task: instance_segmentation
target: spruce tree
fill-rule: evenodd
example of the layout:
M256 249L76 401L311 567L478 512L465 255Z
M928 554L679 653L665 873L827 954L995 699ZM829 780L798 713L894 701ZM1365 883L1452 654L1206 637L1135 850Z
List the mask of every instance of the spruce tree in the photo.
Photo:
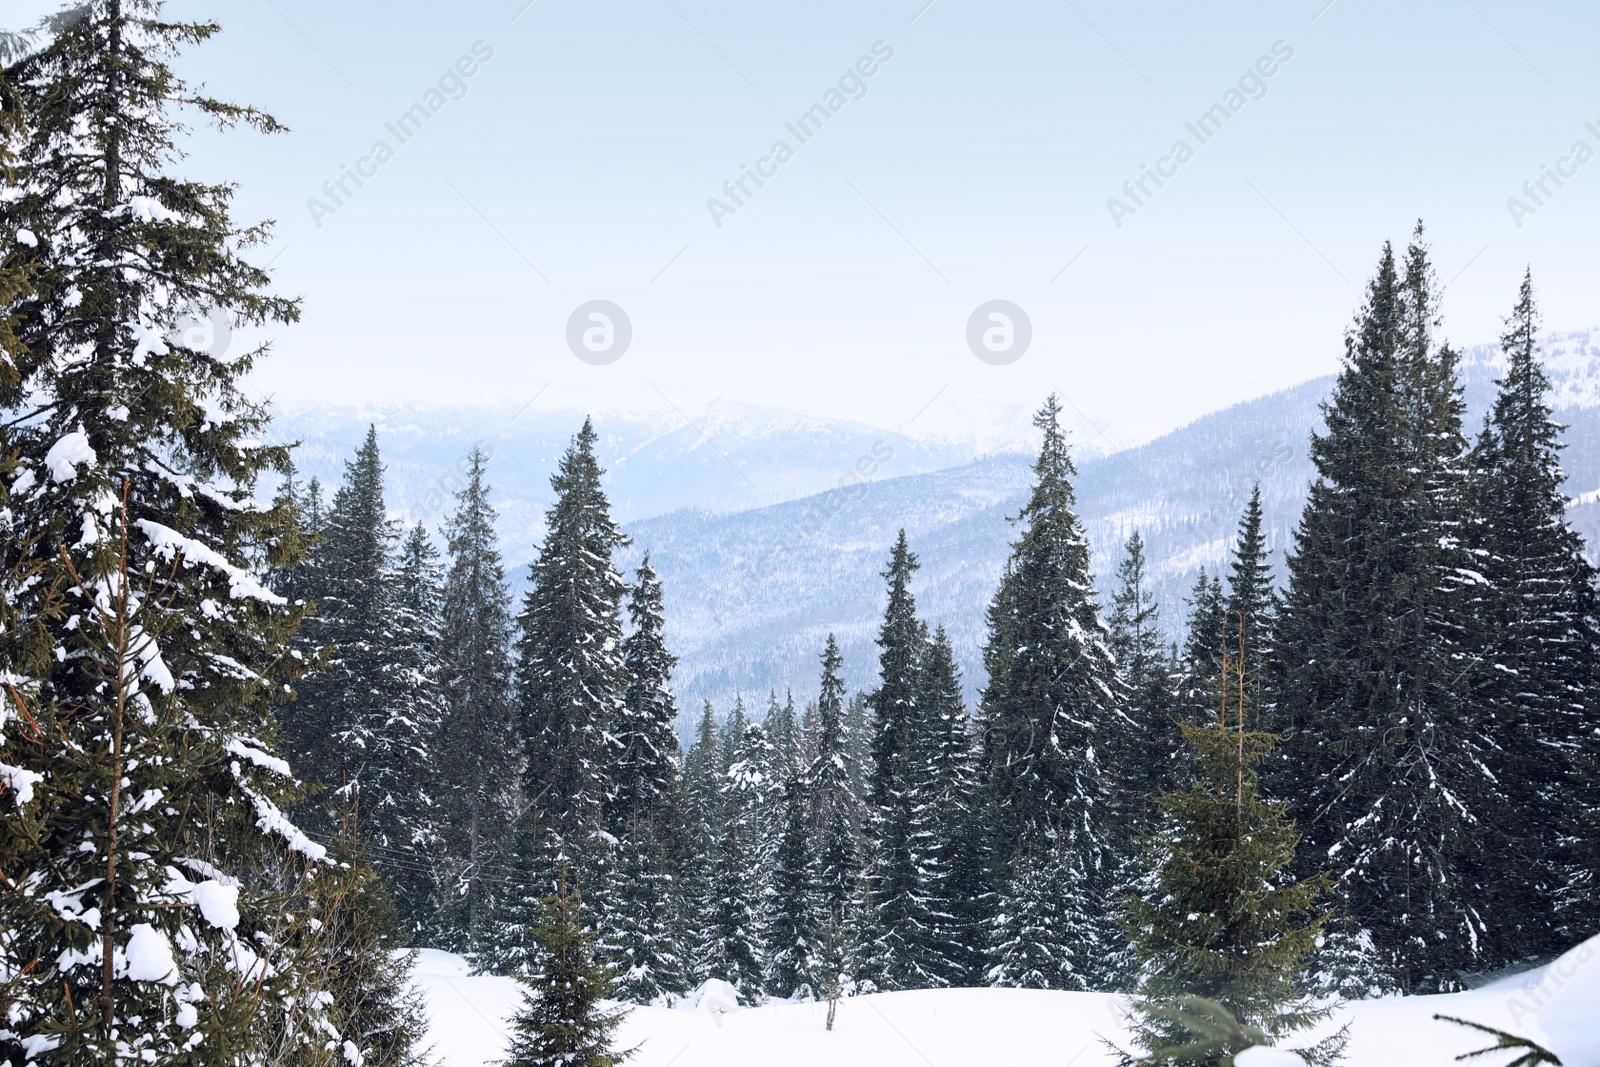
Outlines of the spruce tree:
M667 650L663 634L664 625L662 587L646 553L635 573L636 581L629 591L628 610L633 630L623 641L623 665L627 681L621 722L616 734L618 742L610 805L614 833L625 833L641 823L660 823L676 789L679 742L673 725L678 713L670 686L670 673L677 660Z
M673 937L688 985L696 985L711 976L704 950L710 939L706 921L713 904L712 861L723 825L721 817L721 767L715 715L709 700L703 706L694 741L685 759L671 845L671 865L677 876L673 905Z
M765 956L762 922L768 865L764 827L772 821L777 792L766 774L772 759L762 724L746 722L737 706L726 733L733 750L722 780L719 801L721 827L715 838L711 875L711 897L707 923L708 936L702 951L710 975L732 984L746 1001L757 1002L764 993L762 962Z
M860 823L860 802L850 783L847 749L842 661L835 638L829 633L821 659L822 669L821 686L816 709L816 753L806 774L806 789L814 809L813 823L817 833L817 908L822 920L842 924L852 916L859 873L858 831Z
M337 791L337 799L351 796L378 739L376 727L386 712L387 686L379 684L390 651L384 639L391 621L386 574L397 533L386 515L382 483L384 470L378 450L375 427L370 426L363 443L346 467L343 483L335 495L318 544L315 583L310 589L315 605L315 622L307 631L320 643L321 660L298 686L296 714L286 720L286 752L298 772L310 781ZM335 826L344 801L326 796L302 809L306 823L326 834Z
M627 1013L604 1002L613 975L596 956L593 933L585 929L580 916L581 902L577 891L564 889L543 902L541 919L533 934L539 948L536 974L524 980L523 998L512 1021L513 1031L505 1067L615 1067L629 1059L633 1050L613 1050L615 1030Z
M1226 617L1235 621L1243 620L1245 666L1251 701L1259 701L1264 669L1271 652L1269 643L1276 606L1276 597L1268 548L1266 544L1260 486L1256 484L1240 521L1230 567L1228 596L1225 605Z
M1470 597L1477 582L1466 547L1464 453L1454 352L1436 342L1438 323L1432 275L1420 231L1401 265L1388 245L1346 342L1346 361L1310 450L1317 470L1289 561L1289 583L1274 632L1269 685L1272 729L1287 734L1285 762L1306 847L1297 870L1306 875L1332 863L1340 912L1333 937L1348 947L1371 943L1362 982L1410 992L1457 988L1485 940L1485 902L1475 877L1483 819L1495 810L1497 785L1485 770L1482 709L1466 699L1481 669L1467 642Z
M785 702L780 705L773 690L769 695L768 709L764 720L774 749L780 780L785 781L803 771L805 764L800 725L797 719L792 692L787 694Z
M668 856L656 822L640 821L619 842L607 923L599 938L599 952L614 972L613 995L618 999L646 1005L685 991L690 987L674 930L674 881L668 865Z
M926 788L924 724L917 701L921 693L921 659L927 633L918 620L909 581L919 565L902 529L891 551L888 567L882 574L888 584L887 606L879 633L879 687L867 698L874 712L874 732L867 798L869 860L866 871L870 941L862 974L881 990L920 988L930 983L925 960L930 924L922 864L930 844L919 825Z
M552 837L535 807L527 806L509 823L504 841L498 842L493 854L494 863L484 863L477 872L483 898L468 950L476 973L527 977L537 973L539 950L538 930L548 896L562 892L570 877L570 864L559 839Z
M782 999L817 992L821 950L815 893L816 870L813 856L810 802L802 778L792 774L784 783L778 814L779 836L771 858L771 874L767 884L765 929L767 952L765 984L770 995Z
M1297 881L1287 873L1299 838L1282 802L1265 800L1258 791L1258 770L1275 739L1248 727L1249 683L1244 659L1226 656L1219 674L1218 707L1210 724L1181 726L1189 771L1182 787L1159 796L1160 826L1145 837L1149 873L1138 894L1126 899L1126 925L1138 978L1129 1029L1147 1054L1184 1045L1191 1035L1170 1009L1187 997L1203 997L1222 1006L1239 1022L1277 1040L1326 1018L1330 1011L1298 988L1328 915L1318 909L1318 898L1329 886L1322 876ZM1342 1033L1302 1052L1311 1063L1332 1063L1345 1041ZM1243 1049L1233 1046L1166 1062L1215 1065Z
M440 700L432 646L433 573L425 532L414 535L409 558L397 552L398 532L385 514L382 465L375 428L370 430L351 462L315 545L315 566L301 582L316 604L315 625L308 631L321 646L316 664L298 689L295 713L285 719L289 759L308 777L336 790L301 807L310 826L327 835L335 829L346 806L352 806L380 867L391 878L404 921L414 935L426 927L438 905L430 862L440 843L433 815L435 775L432 747L440 715Z
M1022 527L989 610L989 637L983 653L990 680L981 697L985 776L996 816L998 915L995 967L1046 976L1069 987L1088 988L1114 977L1114 934L1099 904L1112 884L1112 857L1102 816L1110 795L1102 754L1115 717L1120 716L1119 682L1096 604L1089 569L1089 546L1075 511L1074 468L1059 426L1059 403L1052 395L1034 420L1043 435L1031 497L1017 518ZM1012 893L1033 893L1040 885L1062 894L1043 911L1066 917L1064 924L1048 923L1029 928L1061 940L1038 948L1060 963L1035 968L1005 955L1016 942L1004 924L1029 904Z
M1223 651L1223 634L1227 610L1227 603L1219 575L1208 576L1202 567L1188 600L1189 612L1180 658L1175 706L1179 721L1193 723L1205 722L1219 681L1219 665Z
M892 549L888 566L881 576L888 582L887 604L877 640L879 647L879 686L868 698L875 717L870 779L867 800L874 817L889 810L899 785L903 752L907 747L914 731L921 648L923 638L909 582L920 564L910 549L902 528Z
M977 754L963 700L961 682L951 642L943 626L936 628L923 654L919 704L925 725L922 785L918 792L917 838L926 844L920 861L929 921L922 962L930 985L941 987L976 985L982 982L986 933L982 923L992 896L987 881L990 835L977 772Z
M11 466L0 574L19 578L0 598L30 636L6 639L9 711L29 726L3 731L7 816L1 821L0 966L13 985L0 1058L64 1063L243 1061L266 1055L271 1031L311 1062L324 1061L326 1010L297 946L308 925L301 888L323 853L283 816L297 789L277 755L271 703L290 679L287 640L297 615L251 569L288 563L271 545L286 512L254 505L259 476L288 468L287 449L265 446L267 415L240 388L261 350L216 354L167 335L190 302L212 306L241 326L293 321L299 305L267 292L268 275L240 257L268 231L235 225L228 212L232 185L207 185L170 173L182 156L176 110L190 105L219 125L279 129L269 115L196 94L168 65L172 55L217 33L215 24L168 22L142 0L99 0L52 16L38 40L8 62L2 78L22 120L7 139L20 163L0 200L0 233L30 232L28 293L7 280L8 368L0 387L0 452Z
M549 831L563 842L580 884L589 887L592 908L600 915L606 910L593 891L606 883L602 873L609 859L606 810L618 759L627 680L623 659L621 610L626 587L611 558L626 540L611 517L594 448L598 436L587 418L550 479L557 500L546 513L546 535L530 571L530 588L518 618L516 691L518 703L518 729L524 750L523 791L540 810Z
M509 741L514 735L510 654L511 604L493 524L495 515L485 477L485 456L476 448L471 455L466 484L457 495L457 508L446 524L449 564L441 596L438 647L439 673L445 704L435 751L442 785L438 799L444 847L441 879L447 905L440 919L445 944L459 951L473 947L489 928L494 906L495 870L511 862L501 852L512 835L521 753Z
M1582 827L1572 819L1581 808L1584 778L1596 774L1585 762L1584 742L1600 722L1592 695L1597 657L1595 573L1585 556L1582 537L1567 524L1560 457L1562 427L1553 421L1548 400L1549 384L1538 357L1538 318L1530 275L1526 275L1500 343L1508 364L1474 453L1474 567L1487 578L1471 609L1482 655L1495 669L1479 673L1475 697L1488 705L1492 771L1505 790L1503 816L1485 820L1481 830L1491 838L1483 878L1492 886L1492 965L1555 954L1594 931L1600 908L1567 889L1572 873L1583 872L1587 864L1563 845L1581 839Z
M443 848L442 806L436 798L442 787L436 750L444 712L437 653L441 577L438 554L421 524L406 533L397 563L386 577L390 619L384 677L389 698L362 784L360 816L365 839L374 846L373 860L392 885L400 925L414 944L426 943L437 929L443 887L437 857Z
M375 1067L418 1067L425 1063L426 1009L422 993L409 983L416 953L402 951L410 933L378 868L373 865L370 846L363 844L353 804L341 812L341 827L329 853L335 862L317 874L310 888L311 915L319 922L314 939L318 951L313 966L322 971L340 1032L361 1051L361 1063Z
M1094 918L1086 909L1086 896L1083 892L1084 870L1063 844L1040 837L1031 850L1012 855L1005 878L996 891L997 911L988 924L990 967L986 975L987 983L999 987L1046 989L1089 989L1095 985L1097 964L1084 944L1080 929L1093 927Z
M1129 538L1116 575L1117 586L1108 620L1109 641L1127 697L1123 721L1114 723L1106 755L1112 766L1113 815L1118 853L1130 868L1134 857L1133 836L1148 823L1153 798L1174 783L1172 767L1177 745L1173 723L1172 673L1159 630L1159 608L1150 589L1142 536L1136 531Z

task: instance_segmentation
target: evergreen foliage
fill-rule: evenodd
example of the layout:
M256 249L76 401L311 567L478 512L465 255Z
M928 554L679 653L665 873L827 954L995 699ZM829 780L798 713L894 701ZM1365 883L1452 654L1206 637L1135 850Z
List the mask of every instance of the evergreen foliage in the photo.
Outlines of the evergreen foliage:
M942 625L935 630L923 654L919 704L924 724L925 752L917 813L918 839L926 843L920 861L929 921L922 964L930 985L948 987L981 984L985 957L984 916L993 897L988 884L990 847L989 823L978 777L977 754L963 700L961 683L951 642Z
M1465 454L1454 352L1436 343L1438 300L1420 229L1401 264L1387 245L1362 307L1346 337L1346 363L1324 412L1327 432L1313 436L1311 452L1318 471L1289 558L1289 584L1275 630L1269 688L1273 728L1287 736L1284 758L1296 785L1294 801L1306 845L1297 869L1303 874L1334 864L1342 936L1348 944L1372 943L1368 967L1380 987L1413 992L1456 988L1483 959L1486 899L1475 876L1484 820L1499 808L1498 785L1487 771L1482 706L1468 699L1478 673L1492 669L1475 657L1466 616L1480 584L1467 550Z
M1228 608L1219 574L1208 578L1203 566L1188 600L1189 613L1181 655L1178 688L1175 700L1177 716L1181 722L1198 723L1206 721L1213 706L1213 695L1220 684L1219 666L1224 650L1223 632Z
M521 753L509 741L514 735L510 655L511 601L496 540L483 452L473 449L465 485L457 495L457 508L446 524L449 563L440 600L438 651L440 685L444 696L443 719L436 748L441 786L438 798L444 848L441 858L444 906L438 921L443 942L459 951L482 945L494 915L496 870L512 862L502 851L513 834Z
M1182 1022L1164 1010L1188 995L1216 1001L1242 1023L1276 1040L1328 1017L1329 1009L1302 995L1299 984L1328 916L1318 911L1318 898L1329 886L1326 878L1296 880L1287 875L1298 837L1282 803L1262 798L1258 788L1258 768L1270 752L1274 738L1247 727L1249 682L1243 660L1231 656L1224 660L1218 707L1211 724L1182 726L1189 772L1184 787L1158 797L1159 825L1145 838L1150 872L1138 895L1128 898L1126 925L1139 978L1129 1028L1146 1052L1182 1045L1190 1036ZM1313 1063L1329 1063L1343 1045L1342 1036L1307 1052ZM1235 1047L1195 1059L1171 1058L1173 1063L1213 1063L1242 1049Z
M820 927L815 896L816 873L812 845L811 805L803 781L798 775L791 775L784 783L778 819L781 830L771 861L771 873L767 890L766 940L768 955L765 982L768 994L781 999L818 992L821 961Z
M438 783L433 749L442 713L433 639L437 569L424 530L414 530L401 551L398 532L386 516L382 486L383 471L375 430L371 427L325 517L314 495L305 504L316 527L309 565L286 572L282 584L315 603L302 638L313 665L283 717L288 757L310 779L334 787L337 792L301 806L304 820L319 833L331 835L347 807L353 807L378 864L392 883L404 923L414 936L430 926L438 904L432 858L439 848L434 796ZM285 501L293 501L292 487L285 491Z
M1074 468L1058 423L1060 406L1053 395L1034 419L1043 436L1030 499L1017 518L1022 527L989 610L989 637L983 653L990 680L980 702L985 778L997 819L995 864L997 889L994 974L1034 976L1072 988L1090 988L1115 972L1114 933L1098 904L1110 890L1114 864L1104 818L1111 794L1102 755L1113 718L1122 718L1118 679L1089 575L1089 546L1075 511ZM1023 930L1059 941L1029 947L1027 958L1007 954L1021 951ZM1040 893L1060 894L1053 902L1035 901ZM1043 953L1050 959L1038 963L1032 954Z
M617 1067L631 1056L632 1050L614 1051L613 1035L627 1012L607 1005L604 999L613 976L596 955L594 934L582 926L578 892L564 890L543 900L540 922L532 933L539 950L537 973L524 980L523 998L512 1023L514 1027L505 1067Z
M840 675L842 660L834 636L829 633L821 659L822 668L821 685L816 709L815 754L806 775L806 790L813 806L817 840L817 905L819 915L836 924L846 922L853 914L859 874L858 830L860 823L860 806L850 780L844 701L844 684Z
M524 792L541 811L541 819L574 862L577 881L593 890L606 884L601 872L609 857L606 813L620 741L628 679L623 661L621 609L626 585L612 563L612 552L626 541L610 515L608 502L600 483L603 473L593 453L597 435L587 418L550 479L557 499L546 515L546 536L530 572L530 588L518 619L516 688L519 732L525 753Z
M918 619L909 581L919 565L902 529L892 550L887 570L882 573L888 584L887 606L879 635L879 687L868 697L875 729L867 797L870 860L865 873L869 938L861 975L879 989L921 988L932 983L926 959L931 932L925 862L936 838L936 828L928 826L927 805L932 802L925 721L919 702L922 686L921 660L928 635Z
M1127 868L1133 865L1135 849L1131 847L1135 832L1149 822L1151 799L1174 784L1173 765L1178 743L1173 723L1172 672L1159 628L1159 607L1149 589L1143 537L1135 530L1127 542L1116 575L1117 588L1108 619L1108 645L1115 656L1126 699L1122 716L1113 721L1107 750L1113 794L1111 808L1118 858Z
M618 745L612 777L611 811L613 832L624 833L641 824L661 822L671 801L677 784L679 743L673 724L678 713L670 686L670 673L676 661L665 646L662 586L645 552L629 592L628 609L633 631L623 640L623 667L627 681L623 704L623 716L616 734Z
M403 952L407 931L387 885L358 836L354 809L346 809L342 828L329 853L334 863L318 872L308 889L312 915L320 924L313 942L319 950L310 965L322 972L322 986L330 994L334 1018L341 1034L361 1052L361 1062L368 1067L418 1067L427 1062L423 1044L428 1024L421 992L409 983L416 954Z
M617 999L645 1005L687 990L690 986L674 932L674 884L665 847L654 822L642 821L634 825L618 844L619 857L614 871L609 922L600 933L600 951L615 973L612 990Z
M1573 853L1567 843L1583 840L1583 798L1596 774L1585 746L1599 722L1593 694L1597 656L1595 573L1585 556L1582 537L1567 524L1559 425L1554 422L1548 400L1549 384L1538 359L1538 318L1530 275L1526 275L1500 343L1507 362L1494 405L1474 450L1475 567L1486 579L1469 608L1483 657L1494 669L1478 673L1474 697L1486 706L1491 768L1504 791L1505 811L1484 822L1480 832L1490 837L1480 878L1490 886L1491 939L1489 966L1504 966L1520 958L1552 956L1600 927L1600 908L1582 888L1595 857Z
M1271 653L1270 642L1277 598L1263 525L1264 521L1259 483L1253 487L1250 499L1240 520L1230 568L1228 594L1225 606L1225 618L1234 621L1228 628L1230 644L1234 640L1239 621L1243 623L1243 654L1251 704L1259 702L1265 667Z
M27 290L5 277L0 446L9 468L0 600L19 626L5 634L6 710L0 717L7 815L0 823L0 966L11 1000L0 1037L0 1058L68 1064L218 1062L268 1056L273 1035L308 1063L324 1062L328 1019L305 956L305 879L324 854L282 815L298 790L278 756L270 701L282 692L294 660L285 653L298 613L259 581L250 568L291 562L275 536L291 521L286 508L253 505L259 476L288 469L287 449L261 446L267 415L240 390L261 349L221 355L194 338L169 336L189 304L218 308L236 326L293 321L298 303L268 293L268 275L240 257L268 231L235 225L227 212L233 188L175 177L180 109L189 108L217 125L280 129L268 115L197 94L167 65L174 54L217 33L215 24L162 21L157 5L139 0L98 0L52 16L40 38L9 59L2 78L21 121L8 129L6 152L20 161L0 202L0 231L39 236L24 258Z

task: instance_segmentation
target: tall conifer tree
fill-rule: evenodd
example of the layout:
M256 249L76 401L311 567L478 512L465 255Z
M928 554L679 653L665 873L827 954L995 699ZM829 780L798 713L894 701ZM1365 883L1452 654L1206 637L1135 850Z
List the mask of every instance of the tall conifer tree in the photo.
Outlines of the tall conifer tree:
M850 918L856 897L859 872L858 836L860 821L860 802L849 781L843 681L840 675L842 660L834 635L829 633L821 659L822 677L816 712L816 753L807 773L806 788L815 810L814 823L817 832L818 908L823 920L842 924Z
M275 748L271 702L288 681L287 639L297 615L248 568L289 563L271 544L287 512L253 505L259 476L288 469L288 449L262 446L268 417L240 388L261 349L224 355L194 338L167 337L190 302L216 308L235 325L293 321L299 305L267 291L268 275L242 258L268 231L235 225L228 214L232 185L207 185L171 174L184 132L174 113L188 106L220 125L280 129L268 115L199 95L168 66L171 55L218 32L215 24L170 22L142 0L100 0L64 10L2 73L22 120L6 144L21 163L0 201L0 233L31 231L29 293L8 282L0 335L11 357L0 380L0 450L10 464L0 571L12 584L0 596L28 636L6 634L0 665L10 678L0 759L9 793L0 827L0 968L12 986L0 1058L70 1064L236 1062L262 1057L277 1038L312 1063L323 1062L325 1000L307 983L301 873L323 856L282 814L297 790ZM242 953L272 969L252 972Z
M439 669L445 704L436 750L442 785L439 798L444 846L442 881L449 904L440 919L447 945L461 951L471 948L488 932L495 901L496 870L510 863L503 850L511 837L521 755L515 744L510 662L511 601L497 544L482 451L473 449L466 484L457 495L457 507L446 523L448 566L441 598L438 646Z
M1058 942L1028 947L1050 956L1050 964L1018 966L1054 986L1092 988L1105 978L1116 937L1101 906L1113 875L1102 813L1110 795L1102 754L1113 718L1120 715L1119 682L1096 604L1089 571L1089 546L1075 510L1074 468L1059 423L1059 403L1052 395L1034 419L1043 436L1030 499L1017 518L1022 527L989 610L989 638L983 654L990 678L981 701L986 779L999 820L996 859L999 921L1028 924L995 931L996 967L1013 967L1012 948L1032 938L1057 937ZM1059 894L1055 899L1034 901L1039 892ZM1023 920L1025 909L1038 918Z
M1567 524L1560 457L1562 427L1553 420L1548 400L1549 384L1538 357L1538 318L1530 275L1526 275L1500 343L1508 365L1474 453L1475 567L1488 579L1471 609L1484 656L1495 670L1479 673L1476 697L1488 704L1493 752L1490 765L1505 789L1506 812L1481 827L1493 839L1483 877L1493 888L1493 963L1507 964L1520 957L1553 955L1594 931L1600 908L1567 888L1571 875L1587 865L1563 846L1583 834L1571 816L1581 808L1584 778L1594 778L1583 745L1600 723L1592 693L1597 659L1595 572L1585 557L1582 538Z
M1260 488L1258 484L1253 487L1250 499L1240 520L1230 568L1226 613L1231 622L1228 627L1230 644L1236 639L1238 624L1242 619L1246 675L1252 703L1259 700L1264 669L1270 653L1269 643L1276 606L1276 594L1265 533Z
M863 975L881 989L917 988L928 984L924 958L930 924L922 864L928 843L919 831L921 788L926 786L923 722L918 703L921 692L921 657L927 634L918 620L909 581L919 565L902 529L891 551L888 567L882 574L888 584L887 606L879 633L879 686L868 698L875 716L867 805L870 831L866 886L870 904L869 938Z
M1106 755L1112 764L1113 816L1115 820L1118 855L1130 871L1135 857L1134 835L1147 824L1154 797L1173 783L1173 762L1177 742L1172 725L1172 673L1159 629L1159 608L1149 587L1143 537L1136 531L1129 538L1116 575L1117 584L1108 621L1109 640L1126 695L1125 718L1112 732Z
M1485 772L1480 712L1464 698L1480 668L1465 641L1468 596L1475 579L1467 564L1461 400L1454 376L1455 354L1438 342L1435 288L1419 230L1401 265L1387 246L1346 342L1346 362L1310 451L1318 469L1289 560L1289 586L1275 631L1270 690L1274 730L1288 733L1286 761L1295 768L1295 808L1306 837L1302 874L1333 865L1340 912L1336 937L1356 946L1370 942L1365 982L1413 992L1459 987L1485 937L1484 901L1473 877L1482 820L1496 807L1494 782Z
M619 752L617 733L623 718L627 680L623 662L621 609L626 587L611 558L626 540L611 517L594 448L598 436L587 418L550 479L557 499L546 515L546 537L530 570L530 588L518 619L517 696L520 734L525 752L524 789L551 834L562 841L597 916L604 916L605 904L595 898L608 856L605 814Z
M620 749L616 758L610 806L614 832L624 832L641 823L658 824L664 817L677 786L679 741L673 725L678 713L670 685L670 675L676 660L667 649L663 634L663 596L660 581L646 554L637 569L627 604L632 630L623 642L623 665L627 681L623 705L623 717L616 735Z

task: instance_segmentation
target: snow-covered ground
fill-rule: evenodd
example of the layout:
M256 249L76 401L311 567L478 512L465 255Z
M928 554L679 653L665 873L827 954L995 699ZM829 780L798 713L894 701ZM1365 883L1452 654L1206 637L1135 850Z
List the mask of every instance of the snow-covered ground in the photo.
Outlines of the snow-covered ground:
M637 1046L629 1067L968 1067L1003 1063L1011 1067L1096 1067L1113 1062L1101 1039L1121 1040L1120 997L1098 994L999 989L964 989L881 994L842 1000L833 1032L825 1031L826 1004L779 1004L731 1011L636 1007L619 1030L620 1047ZM1362 1001L1345 1006L1333 1026L1350 1023L1349 1067L1453 1067L1457 1056L1493 1043L1487 1036L1433 1019L1435 1013L1459 1016L1542 1041L1561 1056L1565 1067L1600 1067L1600 938L1595 938L1547 966L1461 994ZM477 1067L501 1060L520 989L512 979L470 975L462 958L431 950L420 953L415 979L428 1000L434 1056L448 1067ZM1501 1052L1475 1062L1500 1067L1515 1055Z

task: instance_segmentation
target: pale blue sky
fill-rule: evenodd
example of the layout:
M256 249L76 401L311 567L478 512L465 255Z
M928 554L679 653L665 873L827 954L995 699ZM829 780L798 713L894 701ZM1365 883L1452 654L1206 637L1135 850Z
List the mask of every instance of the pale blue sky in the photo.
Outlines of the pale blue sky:
M715 395L820 409L898 427L936 393L1032 403L1053 385L1102 423L1114 444L1138 440L1224 404L1335 369L1341 336L1383 239L1404 240L1418 215L1431 227L1450 337L1467 343L1493 339L1525 263L1532 263L1550 327L1600 325L1600 159L1588 162L1518 228L1505 203L1582 138L1598 151L1600 8L1588 3L1457 0L1408 4L1362 0L1222 4L925 0L729 4L705 0L543 1L471 0L451 4L180 0L168 13L216 17L225 33L181 62L218 95L261 105L293 129L285 137L199 136L190 169L239 180L239 218L277 217L280 288L305 297L305 322L277 333L278 352L257 379L282 400L529 398L549 382L543 402L694 407ZM994 297L1015 301L1033 318L1033 348L1009 367L980 364L964 342L967 315ZM633 347L611 366L581 364L565 346L567 315L592 297L619 303L634 321ZM894 56L803 146L784 129L882 40ZM385 129L480 40L494 53L405 145ZM1293 54L1205 145L1185 129L1278 43ZM1196 153L1119 229L1105 203L1182 137ZM718 229L705 203L783 137L795 155ZM306 202L383 138L397 151L319 228Z

